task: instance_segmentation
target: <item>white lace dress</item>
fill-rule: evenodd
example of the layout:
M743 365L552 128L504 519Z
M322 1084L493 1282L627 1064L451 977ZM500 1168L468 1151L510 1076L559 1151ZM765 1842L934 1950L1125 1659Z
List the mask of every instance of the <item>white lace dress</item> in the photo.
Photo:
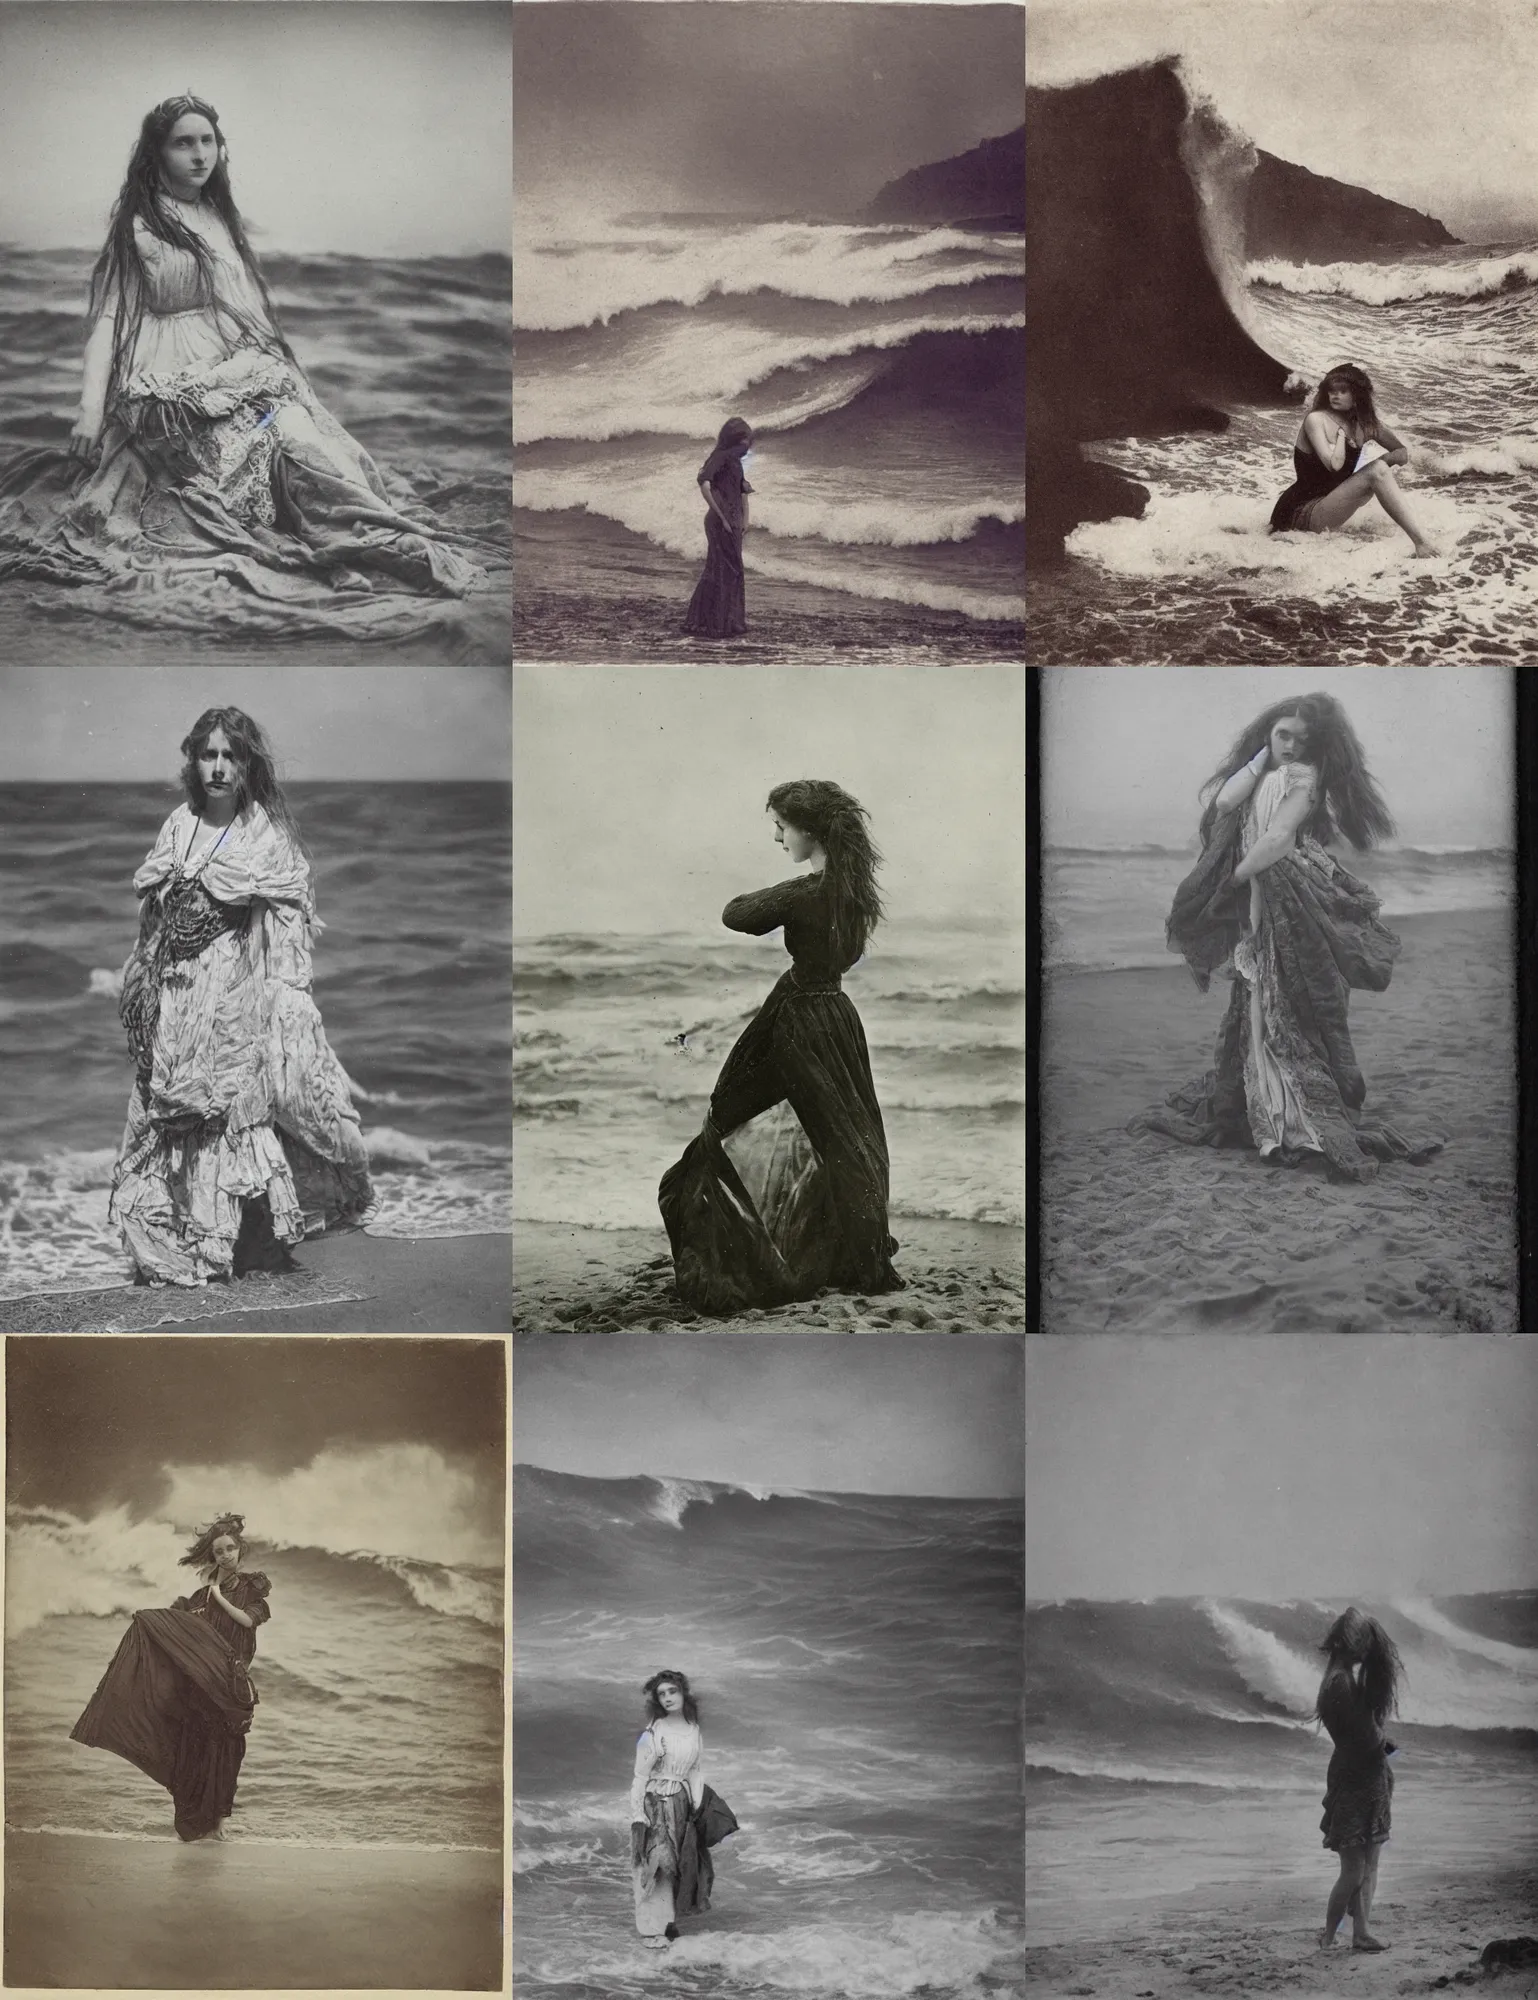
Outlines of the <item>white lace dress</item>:
M642 1936L662 1936L675 1920L675 1896L680 1848L689 1813L704 1795L701 1768L703 1745L699 1725L669 1715L652 1724L638 1739L630 1799L632 1825L643 1822L647 1828L644 1858L632 1867L636 1926Z

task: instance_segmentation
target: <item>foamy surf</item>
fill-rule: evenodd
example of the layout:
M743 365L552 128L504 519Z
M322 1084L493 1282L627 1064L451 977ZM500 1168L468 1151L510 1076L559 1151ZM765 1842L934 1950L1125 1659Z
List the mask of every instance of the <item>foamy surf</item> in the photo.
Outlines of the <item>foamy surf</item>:
M1538 284L1538 250L1508 255L1467 259L1425 265L1339 262L1323 264L1297 264L1273 258L1250 262L1247 271L1249 283L1304 296L1345 297L1374 307L1437 299L1478 300L1519 292Z

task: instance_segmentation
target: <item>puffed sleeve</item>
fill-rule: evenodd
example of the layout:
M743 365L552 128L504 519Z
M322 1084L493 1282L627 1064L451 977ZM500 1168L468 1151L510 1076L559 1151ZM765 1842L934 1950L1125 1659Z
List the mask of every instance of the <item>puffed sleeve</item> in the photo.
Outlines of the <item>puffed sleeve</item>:
M649 1728L642 1733L637 1742L633 1778L630 1790L630 1816L632 1822L643 1820L645 1816L644 1801L646 1783L660 1755L660 1747Z
M723 910L722 921L725 927L748 934L764 935L782 926L797 904L806 894L810 878L796 877L762 890L745 894L732 899Z
M1317 796L1317 773L1312 766L1300 763L1289 763L1281 768L1281 795L1284 799L1294 791L1306 788L1311 800Z
M184 809L178 807L164 822L156 841L145 860L134 876L134 889L141 897L168 878L176 862L176 836Z
M269 1578L263 1573L249 1573L245 1578L245 1587L239 1605L253 1621L253 1627L259 1627L271 1618L271 1609L268 1600L271 1587Z

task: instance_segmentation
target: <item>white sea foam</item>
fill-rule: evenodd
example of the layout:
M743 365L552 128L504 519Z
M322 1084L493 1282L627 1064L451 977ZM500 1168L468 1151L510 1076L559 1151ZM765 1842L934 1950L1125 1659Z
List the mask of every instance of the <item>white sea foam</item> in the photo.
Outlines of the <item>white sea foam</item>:
M1250 284L1299 294L1345 297L1374 307L1427 299L1477 299L1538 285L1538 251L1528 250L1517 254L1433 264L1292 263L1277 259L1258 260L1247 266Z
M1306 1716L1313 1708L1319 1681L1318 1666L1271 1633L1255 1625L1230 1607L1208 1600L1201 1607L1245 1684L1254 1692L1299 1715Z
M1404 1600L1395 1603L1394 1609L1401 1616L1457 1649L1523 1675L1538 1692L1538 1651L1495 1640L1461 1627L1442 1613L1429 1600Z
M513 273L514 320L520 328L554 330L606 323L623 311L666 302L695 307L713 295L749 295L761 289L848 305L917 296L939 285L952 286L1023 272L1023 246L1019 236L984 234L949 229L861 228L837 224L778 222L736 224L724 222L683 226L641 223L597 224L537 241L526 231L515 249Z
M1258 1791L1287 1792L1299 1789L1295 1780L1204 1768L1198 1761L1183 1759L1164 1764L1112 1754L1091 1753L1070 1746L1026 1744L1025 1761L1030 1766L1081 1779L1227 1791Z

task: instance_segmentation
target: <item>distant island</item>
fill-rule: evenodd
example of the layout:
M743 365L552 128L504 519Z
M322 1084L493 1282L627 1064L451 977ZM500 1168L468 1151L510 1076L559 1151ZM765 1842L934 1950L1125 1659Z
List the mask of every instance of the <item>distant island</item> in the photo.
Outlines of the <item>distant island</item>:
M1355 185L1343 183L1261 151L1247 189L1245 207L1245 252L1249 259L1275 258L1293 262L1328 263L1397 255L1407 249L1445 247L1459 242L1439 220Z
M983 142L962 155L918 167L884 185L864 212L865 219L876 222L945 224L976 229L1023 230L1025 225L1025 125L1009 133Z

